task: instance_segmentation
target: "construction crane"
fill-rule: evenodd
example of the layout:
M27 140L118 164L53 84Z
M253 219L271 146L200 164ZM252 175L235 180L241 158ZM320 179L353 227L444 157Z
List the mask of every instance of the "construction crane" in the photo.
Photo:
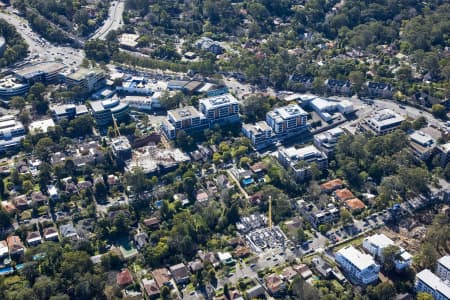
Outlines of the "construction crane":
M116 137L119 137L120 135L119 127L118 127L116 119L114 115L112 115L113 125L113 129Z
M269 196L269 200L268 215L268 226L271 231L272 229L272 225L273 227L272 220L272 198L273 197Z

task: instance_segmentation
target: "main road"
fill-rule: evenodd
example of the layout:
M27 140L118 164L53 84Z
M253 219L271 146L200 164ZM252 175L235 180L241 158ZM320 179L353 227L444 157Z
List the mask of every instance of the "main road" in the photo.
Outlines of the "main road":
M30 55L27 59L29 62L52 61L60 60L64 65L75 67L81 64L84 57L84 50L76 49L70 47L56 46L50 43L31 29L27 20L12 13L7 11L0 11L0 18L5 19L9 24L13 25L29 46Z
M108 13L108 17L105 21L102 27L99 28L89 39L100 39L104 40L110 31L119 29L123 24L123 13L125 6L125 0L112 1Z

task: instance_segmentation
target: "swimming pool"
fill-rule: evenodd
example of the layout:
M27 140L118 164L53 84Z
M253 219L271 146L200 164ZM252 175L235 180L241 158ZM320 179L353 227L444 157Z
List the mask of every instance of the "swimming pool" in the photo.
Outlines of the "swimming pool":
M251 184L254 183L254 179L250 177L248 178L244 178L242 181L243 184L246 185L246 186Z

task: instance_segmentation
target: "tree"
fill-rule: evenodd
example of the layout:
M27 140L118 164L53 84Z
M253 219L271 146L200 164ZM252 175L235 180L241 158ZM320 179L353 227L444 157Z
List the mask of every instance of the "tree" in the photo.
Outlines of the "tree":
M417 295L416 300L434 300L434 297L428 293L423 292L419 292Z
M177 146L183 149L185 149L190 148L193 144L193 138L187 134L184 130L179 130L176 135L176 137L175 142Z
M400 252L400 248L398 246L394 245L390 245L386 247L385 247L382 252L383 262L383 268L388 272L392 272L395 268L395 260L397 260Z
M260 95L252 95L242 101L241 108L242 108L242 112L245 117L247 122L253 122L265 119L266 113L270 110L271 106L270 102L270 98Z
M99 181L95 184L94 189L95 197L102 200L106 197L107 193L107 189L105 185L102 181Z
M184 95L180 92L178 92L173 95L166 91L161 95L160 99L160 103L161 107L167 110L177 108L181 102L182 103L184 100Z
M161 298L164 300L166 300L170 299L170 291L169 287L165 286L163 286L160 291Z
M33 286L34 293L35 293L39 300L40 299L49 299L56 289L57 288L56 283L55 281L50 278L46 276L40 276L36 281Z
M22 111L24 108L26 104L25 99L23 97L19 96L15 96L13 97L12 97L9 103L11 107L20 111Z
M297 234L297 241L300 243L304 242L306 240L306 236L302 227L300 227L299 229L298 227Z
M135 194L140 195L144 192L150 188L149 182L146 178L146 176L143 169L141 168L136 167L131 170L131 172L126 173L125 178L127 185L131 186L132 189Z
M414 262L420 269L424 269L426 268L430 269L434 269L435 265L436 265L437 259L438 254L434 247L429 243L428 244L427 242L422 244L419 253L417 253L414 257Z
M34 149L36 155L43 161L48 161L50 157L50 154L54 145L54 142L48 137L42 137L37 143Z
M340 213L340 217L341 221L344 225L349 224L353 222L353 218L351 214L347 209L343 208L341 208Z
M443 119L446 119L446 109L444 105L440 104L433 104L432 107L432 114L436 117Z
M413 121L412 126L415 130L418 130L426 126L428 122L426 118L424 116L420 116L420 117Z
M391 283L387 282L382 282L376 286L371 288L368 290L369 298L375 300L390 300L395 298L396 292L395 288Z

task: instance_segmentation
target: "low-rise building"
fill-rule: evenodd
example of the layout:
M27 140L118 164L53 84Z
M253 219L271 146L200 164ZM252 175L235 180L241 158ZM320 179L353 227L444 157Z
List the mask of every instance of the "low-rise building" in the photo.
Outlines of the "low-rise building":
M75 228L72 224L67 224L65 225L61 225L60 228L61 235L63 238L74 239L78 239L79 237L77 232Z
M200 49L206 51L211 52L214 54L219 55L223 53L224 52L224 48L216 41L212 40L211 38L205 37L201 37L201 38L197 40L194 44L197 49Z
M246 294L248 299L256 299L265 295L265 290L263 286L262 286L258 283L257 285L253 287L246 290Z
M106 79L104 71L102 69L96 68L89 69L85 68L81 68L72 74L66 75L65 80L66 83L69 87L78 86L90 93L95 91L105 86L106 84Z
M8 246L9 252L11 256L23 254L25 249L19 237L20 236L16 236L12 235L14 236L8 236L6 240Z
M304 181L310 176L311 164L315 163L319 170L323 170L327 168L328 164L328 159L325 153L319 150L313 145L309 145L301 148L292 147L286 148L280 148L278 151L278 159L282 165L286 168L290 168L294 173L295 177L297 181Z
M116 89L119 92L138 95L150 96L153 94L153 90L147 79L143 77L133 77L128 80L124 81L121 86L117 86Z
M9 252L8 245L6 241L5 240L1 240L0 243L0 258L3 258L8 256Z
M442 257L438 260L436 269L436 273L442 280L446 281L450 281L450 255L447 255Z
M28 83L22 81L12 76L6 76L0 79L0 95L1 97L10 98L10 97L22 95L26 93L30 87Z
M39 231L32 231L34 232L29 232L27 236L26 241L29 246L34 246L38 245L42 243L42 238Z
M276 296L281 294L285 291L286 285L282 278L277 274L274 273L269 275L265 277L265 284L267 288L267 289L272 296Z
M325 86L330 93L335 94L351 95L352 93L352 86L350 82L351 81L345 80L347 81L341 80L331 79L327 79L325 82Z
M119 45L126 48L133 49L138 45L138 40L140 36L141 35L136 34L124 33L118 37Z
M116 277L116 281L117 285L123 287L129 285L134 281L131 273L128 268L126 268L121 271L122 272L117 273Z
M88 114L88 110L86 106L86 105L64 104L62 105L57 105L51 106L50 110L51 110L53 118L57 122L61 121L63 119L71 120L77 117Z
M50 128L54 128L55 126L55 124L53 120L51 119L45 119L43 120L35 121L30 124L28 128L30 133L32 134L47 133Z
M17 121L14 116L7 115L0 118L0 154L7 151L16 149L21 146L21 142L25 136L25 129L21 122Z
M170 272L171 273L173 278L177 284L185 284L189 282L190 273L189 272L188 268L183 263L179 263L181 264L174 265L169 268Z
M339 139L344 133L344 132L341 128L337 127L318 134L314 136L314 144L317 148L325 153L328 157L332 157L334 155L334 151L336 146Z
M161 126L163 131L167 138L171 139L175 139L177 135L178 131L183 130L189 133L195 131L203 130L209 127L209 123L203 114L191 106L185 107L167 111L167 119L163 121Z
M357 198L353 198L351 199L345 200L345 206L352 212L359 212L365 209L366 208L366 204L365 206L364 202Z
M228 93L212 97L204 98L199 100L199 109L211 124L216 123L231 123L240 121L239 110L239 103L237 99L233 96Z
M103 127L113 123L113 117L115 118L117 123L126 120L128 117L129 109L129 105L126 103L122 103L119 98L112 98L112 99L93 101L89 102L90 108L91 106L92 114L96 122L99 127Z
M153 279L148 279L144 278L143 280L142 278L142 285L144 289L145 293L146 296L150 298L148 299L155 299L159 298L160 292L160 290L155 280Z
M439 155L439 159L441 167L445 167L446 165L450 160L450 142L440 145L438 145L436 149L437 149L437 155Z
M169 270L166 268L159 268L161 269L156 269L151 272L152 276L159 288L161 288L164 286L170 286L171 276Z
M320 185L322 192L327 193L331 193L338 189L342 189L344 187L344 183L342 179L334 179L329 181L328 181Z
M54 227L48 227L43 230L44 239L47 241L58 241L59 239L59 235L57 229Z
M31 85L37 82L41 82L45 84L59 82L61 78L60 74L66 66L59 62L54 61L52 62L44 62L31 65L27 65L19 69L13 71L15 75L18 79Z
M283 107L277 108L271 111L266 114L266 120L267 124L271 127L274 134L279 135L286 135L290 136L306 130L308 129L307 123L308 113L306 112L296 104L292 104Z
M421 131L416 131L409 135L409 145L413 154L418 158L422 160L426 160L430 158L434 152L436 146L436 142L434 138L427 134Z
M352 103L348 100L342 100L328 99L317 97L309 101L309 106L326 122L330 122L339 115L335 113L339 113L343 115L347 115L355 111Z
M373 112L372 116L368 118L360 124L359 128L363 131L370 131L377 135L384 135L390 133L399 128L401 124L405 119L401 116L393 111L389 109L382 109L377 111Z
M393 241L384 234L376 234L371 236L364 239L363 242L363 247L364 249L382 262L384 261L384 256L383 251L389 246L395 245ZM399 251L397 257L394 261L396 270L402 270L410 266L412 261L412 255L405 250L399 246Z
M372 284L378 280L378 274L380 270L380 266L376 263L370 255L364 254L362 253L352 246L348 246L341 249L335 254L336 261L343 270L346 275L350 280L356 284L360 284L365 285Z
M369 82L366 83L367 93L369 97L388 98L388 99L392 98L393 94L393 89L391 85L385 83L368 81Z
M271 127L264 121L260 121L254 124L244 124L242 127L242 131L244 135L252 142L252 144L257 150L265 148L272 145L274 141L273 132Z
M415 284L415 288L416 292L424 292L432 295L435 300L450 300L450 287L440 278L429 270L426 269L416 274Z
M339 210L332 203L324 209L318 209L313 203L309 203L302 199L297 201L297 207L303 217L310 222L313 227L317 228L323 224L331 224L337 222L340 218L340 214Z
M120 136L113 138L111 141L111 147L112 151L116 158L123 162L131 158L132 154L132 147L128 139L124 136Z

